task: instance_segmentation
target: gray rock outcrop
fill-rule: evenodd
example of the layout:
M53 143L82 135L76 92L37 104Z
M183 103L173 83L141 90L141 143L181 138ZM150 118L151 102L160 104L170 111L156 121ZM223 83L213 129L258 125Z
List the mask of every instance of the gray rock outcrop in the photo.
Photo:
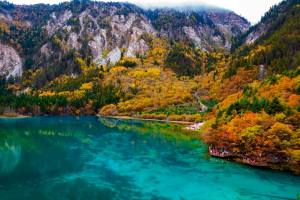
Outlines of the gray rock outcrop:
M257 73L257 78L260 82L261 81L265 78L266 78L268 72L268 68L267 67L263 65L259 65L257 71L258 75Z
M47 59L52 52L53 54L53 51L52 51L50 43L47 43L41 47L41 50L40 48L41 53L44 53L47 57Z
M22 60L18 53L11 47L0 43L0 75L2 75L8 73L7 79L10 75L15 76L21 76L22 74Z
M121 58L121 51L118 47L114 49L107 55L107 57L106 58L101 61L103 62L100 62L100 65L108 65L110 63L114 63L114 64L118 62Z

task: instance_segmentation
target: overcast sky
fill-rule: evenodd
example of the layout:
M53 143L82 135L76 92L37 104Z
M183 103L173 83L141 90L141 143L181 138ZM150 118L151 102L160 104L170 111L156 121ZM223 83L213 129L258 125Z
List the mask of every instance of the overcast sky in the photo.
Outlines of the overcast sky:
M135 4L147 6L174 6L190 4L208 4L213 5L231 10L240 15L241 15L247 19L252 23L256 23L260 20L262 15L269 10L272 5L277 4L283 0L125 0ZM26 0L28 1L20 0L7 0L16 4L31 4L42 3L57 4L66 0ZM101 0L104 1L116 1L114 0Z

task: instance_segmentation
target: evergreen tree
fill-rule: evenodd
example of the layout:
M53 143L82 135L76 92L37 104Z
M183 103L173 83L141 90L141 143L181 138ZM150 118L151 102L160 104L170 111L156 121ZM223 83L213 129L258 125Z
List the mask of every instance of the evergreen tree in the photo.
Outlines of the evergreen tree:
M262 97L259 103L260 104L260 108L262 109L266 109L269 105L269 100L264 97Z
M300 105L297 106L297 111L300 112Z
M258 96L254 96L253 99L252 110L251 108L252 112L256 112L255 113L260 111L261 109L258 98L256 97Z
M56 98L55 106L54 110L55 114L58 114L59 104L58 98L57 100Z
M296 94L300 95L300 84L296 90Z
M268 114L273 114L273 115L279 112L282 112L283 110L283 106L281 105L279 100L278 97L274 97L266 110Z

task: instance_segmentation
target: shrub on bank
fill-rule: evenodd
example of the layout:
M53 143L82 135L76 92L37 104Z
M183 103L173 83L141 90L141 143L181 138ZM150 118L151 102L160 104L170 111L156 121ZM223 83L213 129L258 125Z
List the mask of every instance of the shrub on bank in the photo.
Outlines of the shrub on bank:
M17 117L19 115L16 113L6 113L5 116L8 117Z
M178 116L176 120L177 121L185 121L186 119L185 115L180 115L182 116Z
M156 119L160 120L164 120L167 119L167 115L163 114L160 114L156 116Z

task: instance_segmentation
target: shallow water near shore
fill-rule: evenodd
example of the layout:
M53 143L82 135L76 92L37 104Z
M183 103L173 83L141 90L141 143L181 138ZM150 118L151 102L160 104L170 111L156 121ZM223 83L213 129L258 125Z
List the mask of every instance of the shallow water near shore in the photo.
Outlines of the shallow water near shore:
M86 116L53 116L49 117L11 119L0 119L0 200L23 199L27 200L60 199L170 199L186 200L201 199L297 199L297 194L300 194L300 177L287 172L258 169L216 158L207 157L207 147L189 136L182 134L178 125L164 123L146 122L135 120L124 120Z

